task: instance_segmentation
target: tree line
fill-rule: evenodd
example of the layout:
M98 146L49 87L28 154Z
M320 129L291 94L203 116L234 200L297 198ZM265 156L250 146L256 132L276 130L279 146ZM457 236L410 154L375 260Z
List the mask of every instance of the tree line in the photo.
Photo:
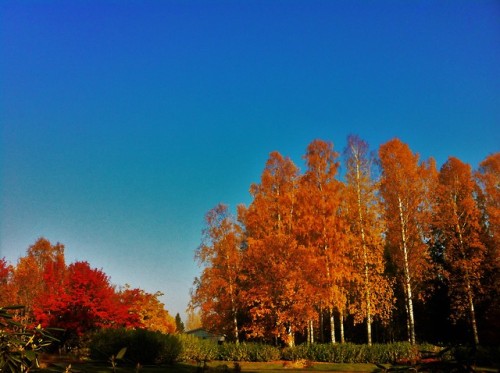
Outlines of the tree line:
M9 265L5 259L0 259L0 307L15 305L24 305L23 312L15 315L17 320L26 325L40 325L45 328L59 328L64 330L64 335L57 335L61 342L70 345L78 345L80 338L90 332L104 328L114 328L145 329L173 334L176 330L176 322L159 299L162 292L150 293L138 288L133 288L128 285L118 288L110 283L109 277L101 270L91 267L88 262L82 261L66 264L64 253L64 245L58 243L54 245L44 238L40 238L27 249L26 255L20 258L16 265Z
M270 154L259 182L250 186L252 201L249 206L239 205L235 217L226 205L220 203L206 214L202 242L194 255L202 267L201 277L195 279L189 307L200 309L203 325L211 331L224 334L237 342L245 337L292 345L298 340L311 343L315 341L345 342L347 334L350 340L368 343L406 339L413 344L424 338L436 342L449 342L455 335L478 345L482 333L488 342L496 342L500 316L499 283L500 153L489 155L476 171L458 158L450 157L438 172L434 159L423 160L398 138L381 145L376 155L369 151L368 144L357 136L350 136L341 157L331 142L316 140L310 143L304 156L306 170L302 174L292 160L275 151ZM341 179L339 171L342 163L345 173Z

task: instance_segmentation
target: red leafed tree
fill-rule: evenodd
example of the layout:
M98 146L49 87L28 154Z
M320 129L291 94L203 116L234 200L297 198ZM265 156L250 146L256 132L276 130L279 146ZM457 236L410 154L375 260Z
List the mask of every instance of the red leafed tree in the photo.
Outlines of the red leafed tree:
M399 280L403 287L407 317L408 340L414 345L416 341L414 311L413 303L419 286L430 274L430 260L426 240L430 237L431 209L431 196L435 174L435 167L433 161L426 163L419 163L419 154L413 154L409 147L398 139L394 139L380 146L379 154L382 170L380 190L383 199L387 241L391 250L392 259L397 267Z
M129 312L129 307L121 302L119 296L115 291L114 287L110 284L109 279L101 270L91 268L88 262L75 262L68 266L62 287L56 292L51 291L40 297L34 312L37 319L44 326L57 327L66 329L69 334L74 334L78 336L98 328L121 327L135 327L141 325L137 315Z
M367 330L367 339L368 345L372 345L372 334L371 325L375 316L385 322L390 318L393 301L393 294L391 284L384 274L385 267L383 234L384 228L381 207L377 192L377 184L372 175L372 167L376 160L369 154L368 143L355 136L349 136L347 146L345 150L346 162L346 189L343 197L346 205L344 211L350 227L350 255L352 259L354 269L358 276L358 281L355 282L354 295L352 302L356 322L366 321Z
M15 295L14 288L12 282L13 270L14 270L12 266L8 264L4 257L0 261L0 307L2 307L15 304Z
M297 201L297 223L294 228L300 243L307 248L307 256L311 259L309 269L304 262L303 270L310 270L306 274L312 283L313 292L310 296L311 301L320 309L325 308L329 310L330 320L331 342L335 344L335 336L334 309L342 315L345 310L348 290L346 285L352 278L352 267L347 255L347 224L341 213L342 183L336 179L339 164L337 161L338 155L333 149L333 144L319 140L314 140L308 147L304 157L307 165L307 171L301 178ZM341 316L341 340L343 339Z
M481 240L480 211L476 203L474 196L477 187L472 174L471 167L454 157L450 157L440 170L437 197L437 212L435 216L435 225L439 233L441 242L444 247L444 258L448 274L450 298L454 312L451 316L454 320L467 315L471 325L475 344L479 344L475 307L476 297L482 290L480 281L482 276L485 248Z
M241 307L240 282L242 255L242 229L235 219L229 212L227 205L219 204L205 215L206 226L203 232L203 240L195 255L200 264L204 266L203 272L200 278L195 280L196 287L192 294L191 307L198 307L201 311L202 324L210 330L215 332L229 335L238 344L239 336L238 315Z
M280 338L290 345L294 345L294 333L305 328L307 321L313 314L313 309L308 299L308 282L304 275L303 268L308 268L308 255L303 246L298 245L294 235L294 231L298 170L291 160L282 156L277 152L271 153L261 177L261 183L252 185L251 193L254 198L248 209L239 208L240 220L245 224L247 239L247 249L243 272L245 277L243 298L250 315L251 322L247 329L251 335Z
M157 292L153 294L137 288L132 289L127 285L124 290L119 293L122 304L126 306L130 314L138 316L138 323L142 329L143 328L154 331L158 331L165 334L170 334L175 333L176 330L175 321L166 309L164 304L158 299L164 294L160 292Z

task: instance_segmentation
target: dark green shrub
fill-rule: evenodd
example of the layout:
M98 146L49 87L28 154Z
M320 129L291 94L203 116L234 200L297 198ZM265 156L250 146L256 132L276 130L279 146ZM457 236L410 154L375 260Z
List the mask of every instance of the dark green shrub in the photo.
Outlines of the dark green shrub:
M127 354L125 360L131 361L134 365L138 363L143 364L153 364L158 361L162 351L162 339L164 335L159 332L155 332L147 330L139 329L137 330L131 330L129 333L129 343L127 347Z
M134 365L138 363L142 364L171 363L177 360L181 352L181 344L177 337L147 330L104 329L93 334L90 343L90 355L92 359L99 360L108 360L125 346L127 351L123 360Z
M177 361L182 351L182 345L177 335L163 335L161 342L161 347L159 356L157 358L157 363L164 363L171 364Z
M111 356L116 354L121 348L129 346L129 331L122 329L103 329L92 334L89 344L90 358L94 360L98 360L107 361Z

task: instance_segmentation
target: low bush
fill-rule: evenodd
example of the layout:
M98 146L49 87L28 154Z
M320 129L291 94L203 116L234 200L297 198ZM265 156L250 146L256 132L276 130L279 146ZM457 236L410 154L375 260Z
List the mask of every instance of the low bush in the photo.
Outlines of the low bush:
M236 344L234 343L224 343L218 347L218 354L217 359L224 361L250 361L250 357L249 346L245 343Z
M231 343L223 344L218 346L218 360L233 361L267 362L280 360L281 356L281 352L277 347L270 345L258 343L246 343L244 342L239 344Z
M178 361L187 361L191 360L198 361L208 361L217 359L218 355L218 346L216 342L208 340L204 340L194 336L185 334L176 335L181 347L181 351L178 357Z
M271 345L256 343L249 343L248 346L249 357L249 361L256 362L268 362L273 361L280 360L281 356L281 351L276 347Z

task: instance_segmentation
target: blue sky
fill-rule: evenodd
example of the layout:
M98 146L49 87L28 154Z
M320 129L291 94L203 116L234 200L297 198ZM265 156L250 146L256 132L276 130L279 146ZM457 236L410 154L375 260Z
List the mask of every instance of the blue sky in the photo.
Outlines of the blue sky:
M424 158L434 156L440 166L451 154L475 166L489 154L500 150L500 3L496 1L76 1L5 1L0 4L0 202L0 256L14 263L39 236L65 244L67 261L88 260L93 267L102 268L116 285L130 284L152 292L161 290L169 312L184 314L194 277L201 273L192 256L201 239L204 214L221 201L232 206L250 202L249 186L259 178L269 153L276 149L302 166L301 157L311 139L331 140L341 152L348 134L358 134L376 150L380 144L398 136Z

